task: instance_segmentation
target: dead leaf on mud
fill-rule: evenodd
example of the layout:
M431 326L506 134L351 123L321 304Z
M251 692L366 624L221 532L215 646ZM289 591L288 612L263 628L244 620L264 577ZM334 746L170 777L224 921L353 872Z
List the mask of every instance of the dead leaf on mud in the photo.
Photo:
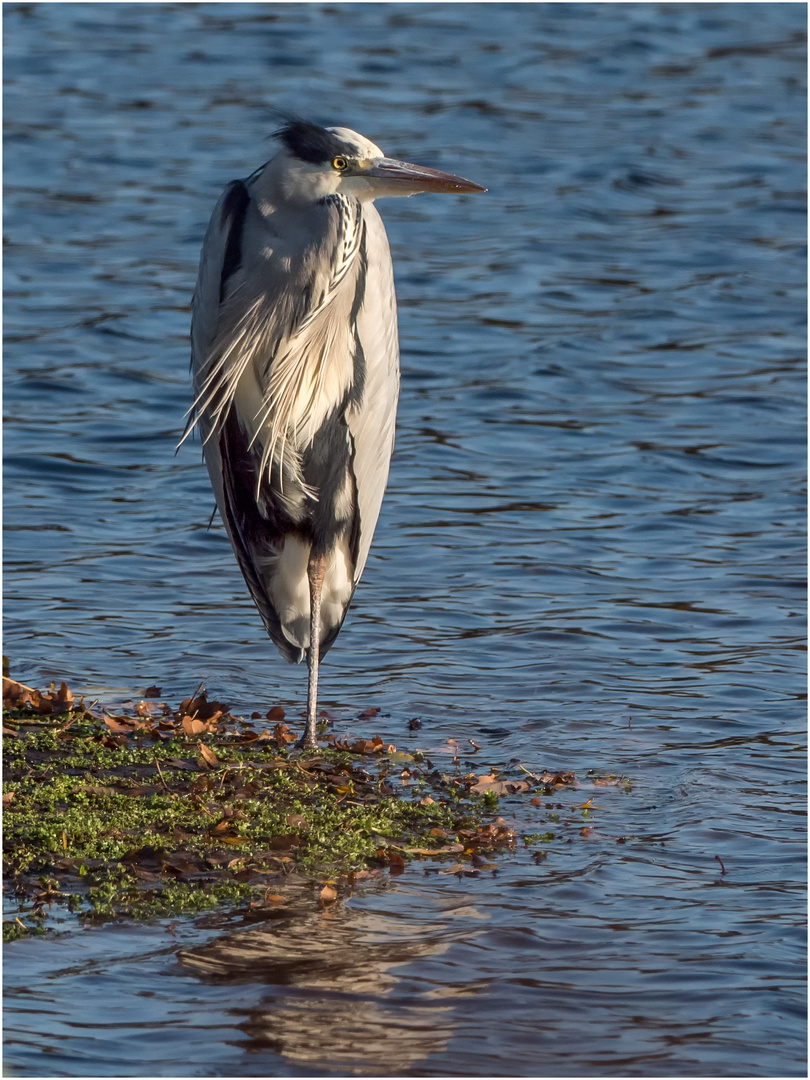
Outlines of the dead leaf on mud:
M64 681L62 681L58 692L52 692L51 697L54 709L58 713L67 712L71 710L74 698L72 693L69 689Z
M59 690L54 689L56 684L52 683L48 692L42 692L4 676L3 681L3 700L7 707L11 708L20 709L27 707L32 711L42 715L48 715L70 711L73 706L74 697L64 681L60 684Z
M301 837L296 833L290 833L277 835L269 838L268 842L269 846L274 852L279 851L290 850L301 845Z
M208 702L205 690L196 697L184 699L177 711L182 716L189 716L200 721L213 723L228 712L228 706L220 702L214 701Z
M188 737L192 737L206 731L207 727L206 723L198 719L193 718L189 715L185 715L182 720L181 725L184 732Z
M203 770L216 768L219 764L219 759L214 751L201 742L199 744L199 755L197 759L197 765Z
M130 723L123 723L118 718L108 715L104 715L102 720L113 734L131 734L133 729L137 725Z
M259 738L266 738L271 737L280 745L285 745L291 742L295 741L296 736L290 730L287 724L277 722L273 731L272 736L268 736L265 732Z

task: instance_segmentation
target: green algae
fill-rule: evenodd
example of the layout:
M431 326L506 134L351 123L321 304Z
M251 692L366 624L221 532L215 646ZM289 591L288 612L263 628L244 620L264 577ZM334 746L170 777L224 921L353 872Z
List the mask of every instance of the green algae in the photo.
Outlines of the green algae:
M56 903L86 921L185 914L223 903L249 902L289 877L349 879L369 868L398 873L407 859L434 854L438 858L480 848L496 849L515 840L507 829L481 832L485 813L494 800L466 793L457 776L446 776L415 754L404 754L376 739L345 745L333 738L324 750L304 756L290 750L286 726L277 724L274 739L226 713L204 722L189 717L189 700L174 714L164 709L160 719L99 715L83 707L44 715L23 707L6 711L4 747L4 861L7 885L24 905L25 917L3 923L8 940L41 927L47 908ZM195 718L211 706L202 695L191 702Z
M460 759L458 741L447 741L448 767L440 769L421 751L403 752L375 737L347 742L328 732L317 752L299 753L278 706L259 725L236 716L198 690L173 710L163 702L142 701L116 714L75 700L65 684L41 693L4 676L4 864L7 894L16 897L19 910L4 922L4 940L44 932L53 910L86 923L197 914L218 905L261 910L286 903L285 897L302 890L323 905L348 894L360 879L399 874L410 860L452 860L448 872L476 875L493 866L492 855L517 845L551 844L555 832L527 832L520 835L497 814L502 797L533 794L523 812L536 825L558 824L563 804L543 801L578 786L573 772L530 772L518 763L476 774L474 761ZM591 787L621 787L624 778L594 776ZM579 825L593 804L579 804ZM539 865L548 848L531 856ZM370 709L360 717L366 723L376 714ZM574 820L559 823L573 831Z

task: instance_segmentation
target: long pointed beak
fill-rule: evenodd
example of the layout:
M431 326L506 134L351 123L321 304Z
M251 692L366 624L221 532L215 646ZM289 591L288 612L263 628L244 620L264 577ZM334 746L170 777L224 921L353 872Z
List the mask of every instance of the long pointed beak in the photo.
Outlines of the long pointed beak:
M391 184L395 188L401 186L404 194L406 189L411 189L412 193L421 192L472 193L487 191L485 187L456 175L393 159L383 158L362 174Z

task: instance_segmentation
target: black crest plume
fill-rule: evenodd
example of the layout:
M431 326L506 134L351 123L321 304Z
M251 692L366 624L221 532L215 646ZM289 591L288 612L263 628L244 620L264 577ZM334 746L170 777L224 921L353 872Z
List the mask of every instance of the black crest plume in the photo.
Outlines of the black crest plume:
M311 122L295 118L289 118L287 122L274 133L276 138L283 142L289 151L300 160L315 164L325 163L337 156L344 156L356 153L355 149L324 128Z

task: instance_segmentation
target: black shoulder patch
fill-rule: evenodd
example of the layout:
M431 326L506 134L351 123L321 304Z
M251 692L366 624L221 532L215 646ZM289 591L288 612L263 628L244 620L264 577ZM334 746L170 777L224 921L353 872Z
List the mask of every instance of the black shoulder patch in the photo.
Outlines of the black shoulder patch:
M228 280L241 264L242 254L242 240L245 216L249 200L247 189L242 181L234 181L230 186L222 209L220 223L222 228L228 227L229 231L220 280L220 303L224 300L225 287Z
M324 128L305 120L292 120L274 133L293 155L301 160L314 164L320 164L330 161L337 156L352 156L357 153L356 148L346 143Z

